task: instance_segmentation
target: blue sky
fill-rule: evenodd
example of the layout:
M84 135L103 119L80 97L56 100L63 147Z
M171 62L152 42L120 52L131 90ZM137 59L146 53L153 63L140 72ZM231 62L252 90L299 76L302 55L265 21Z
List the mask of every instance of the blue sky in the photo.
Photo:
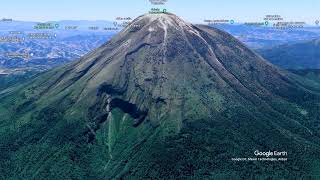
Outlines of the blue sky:
M320 0L169 0L164 7L170 12L174 13L189 21L196 23L200 23L205 19L233 19L240 22L249 21L258 21L268 14L277 14L283 16L286 20L303 21L310 23L314 23L316 19L320 19ZM12 18L16 20L40 21L61 20L113 20L117 17L136 17L149 11L153 7L148 0L6 0L1 2L0 9L0 18Z

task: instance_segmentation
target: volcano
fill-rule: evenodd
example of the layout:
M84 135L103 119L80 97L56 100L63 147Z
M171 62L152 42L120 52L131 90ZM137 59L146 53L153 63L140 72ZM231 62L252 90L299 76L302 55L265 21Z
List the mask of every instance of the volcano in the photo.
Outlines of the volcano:
M0 173L4 178L41 179L145 179L195 179L237 177L300 177L320 175L320 89L320 85L278 68L268 62L226 32L207 26L189 24L172 13L146 14L137 18L108 42L73 63L48 71L27 82L7 89L0 92L0 138L1 158ZM281 152L279 156L269 156L269 158L283 158L276 161L264 160L248 161L239 158L267 158L265 152Z

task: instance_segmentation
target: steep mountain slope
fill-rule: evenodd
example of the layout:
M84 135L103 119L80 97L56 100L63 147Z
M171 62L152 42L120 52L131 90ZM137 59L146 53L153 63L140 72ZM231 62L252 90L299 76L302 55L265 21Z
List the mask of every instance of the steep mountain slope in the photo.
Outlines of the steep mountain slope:
M320 128L319 119L320 85L278 69L247 48L229 34L213 28L188 24L173 14L147 14L136 19L126 28L104 45L73 63L47 72L30 82L0 92L0 125L1 171L5 178L50 179L109 179L126 178L130 179L153 178L165 179L180 178L213 178L229 176L266 176L281 177L313 175L319 175ZM254 157L254 150L267 151L288 151L288 162L235 162L230 158L247 157Z
M259 53L270 62L283 68L290 69L320 69L320 39L316 39L311 41L294 44L282 45L278 46L268 49L264 49L258 50Z

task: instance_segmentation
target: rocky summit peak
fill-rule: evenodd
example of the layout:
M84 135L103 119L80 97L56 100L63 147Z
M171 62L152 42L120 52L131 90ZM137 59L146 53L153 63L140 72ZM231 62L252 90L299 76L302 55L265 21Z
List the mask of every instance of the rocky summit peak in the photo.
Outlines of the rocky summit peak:
M136 29L140 27L142 28L146 26L148 26L148 30L151 31L152 31L157 27L159 27L165 30L167 30L169 28L173 28L177 30L180 29L186 28L190 28L191 26L191 24L186 22L177 16L173 14L169 13L158 13L154 14L152 13L148 13L136 18L126 29L125 27L125 31L127 31L134 28Z
M147 13L143 15L138 17L139 18L136 18L137 21L141 20L156 21L154 20L163 21L163 20L170 21L183 21L183 20L179 18L179 17L174 14L170 13Z

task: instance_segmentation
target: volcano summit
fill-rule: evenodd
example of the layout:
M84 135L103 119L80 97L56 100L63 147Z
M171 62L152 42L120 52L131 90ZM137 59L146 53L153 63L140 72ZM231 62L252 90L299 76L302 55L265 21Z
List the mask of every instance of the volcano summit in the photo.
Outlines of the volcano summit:
M165 13L161 14L147 14L139 17L108 42L75 62L49 71L22 85L13 87L0 92L0 103L1 159L0 172L5 178L42 179L138 179L144 178L163 179L189 178L194 179L234 177L280 177L320 175L320 137L320 85L309 81L273 66L229 34L208 26L188 24L174 14ZM232 158L250 157L257 148L262 151L273 150L288 151L288 162L233 162Z

